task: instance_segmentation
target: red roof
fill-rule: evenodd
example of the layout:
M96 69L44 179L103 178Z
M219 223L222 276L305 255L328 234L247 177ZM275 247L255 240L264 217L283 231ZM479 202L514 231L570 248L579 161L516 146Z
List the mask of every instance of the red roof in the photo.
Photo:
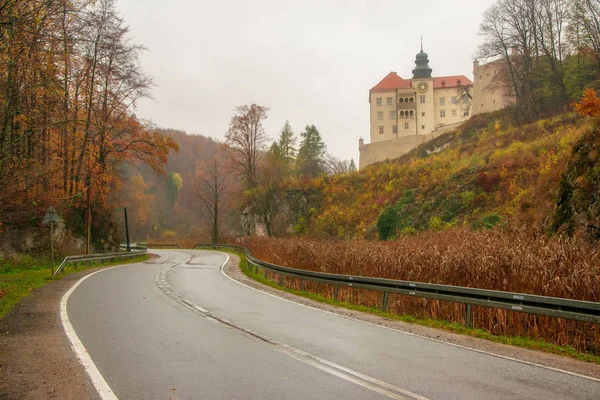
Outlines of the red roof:
M392 71L383 79L375 86L370 90L375 91L391 90L401 88L410 88L411 84L410 80L406 80L402 78Z
M473 85L472 81L463 75L457 76L434 77L434 88L450 88L462 86L466 86Z
M398 89L412 88L411 80L401 78L397 73L392 71L369 91L388 91ZM434 77L434 83L433 85L435 89L442 88L453 88L461 86L472 86L473 82L463 75L456 76ZM369 97L369 103L370 101L370 95Z

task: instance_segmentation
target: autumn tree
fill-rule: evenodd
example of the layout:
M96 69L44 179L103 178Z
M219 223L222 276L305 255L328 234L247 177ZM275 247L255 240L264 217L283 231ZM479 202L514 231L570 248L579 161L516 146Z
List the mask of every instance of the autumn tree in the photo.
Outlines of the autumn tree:
M230 148L232 167L242 178L249 189L256 186L258 165L265 148L268 137L263 127L262 123L267 117L268 108L254 104L235 107L235 112L231 119L225 142Z
M277 221L283 212L284 203L283 194L283 182L287 174L285 169L281 167L281 159L270 150L260 164L257 176L257 184L252 188L246 192L246 196L250 199L253 212L264 225L267 235L271 236L275 233L274 228Z
M93 226L92 216L108 214L114 205L112 196L118 189L122 180L120 166L138 160L144 162L160 174L168 153L177 147L170 138L155 133L135 118L133 112L139 98L148 96L153 82L141 72L139 56L143 48L132 43L122 18L118 16L113 0L93 1L33 0L28 1L8 1L0 4L0 57L7 62L0 64L0 216L5 226L22 226L27 219L32 222L40 218L48 205L54 205L61 213L74 213L72 220L86 219L86 226L81 232L75 223L74 230L86 237L86 251L90 250ZM98 234L109 235L108 231L98 226Z
M168 179L166 180L164 185L165 189L165 193L169 208L172 209L177 199L179 193L183 186L183 182L182 178L180 174L176 172L172 172L168 174Z
M324 172L325 172L325 164L326 146L322 139L320 134L315 125L307 125L304 132L300 133L302 138L298 152L297 163L297 168L300 175L315 177Z

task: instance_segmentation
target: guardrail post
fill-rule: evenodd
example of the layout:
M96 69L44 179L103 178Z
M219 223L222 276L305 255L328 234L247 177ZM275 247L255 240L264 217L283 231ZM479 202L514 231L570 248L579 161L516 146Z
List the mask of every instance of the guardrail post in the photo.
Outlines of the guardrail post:
M304 292L306 291L306 281L302 279L301 282L301 291Z
M283 286L283 274L279 274L279 286Z
M466 310L465 325L467 328L471 328L472 326L472 305L470 304L466 304Z
M334 288L334 299L337 300L338 300L339 288L340 287L336 286Z
M383 299L382 310L383 312L387 312L388 304L388 292L384 292Z

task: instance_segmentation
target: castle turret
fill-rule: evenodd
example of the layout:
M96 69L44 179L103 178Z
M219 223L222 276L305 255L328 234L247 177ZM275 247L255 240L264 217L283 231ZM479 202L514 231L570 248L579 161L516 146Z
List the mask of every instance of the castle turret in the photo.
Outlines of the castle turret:
M416 66L413 70L413 79L426 79L432 77L432 70L429 66L429 62L427 53L424 54L422 44L421 42L421 50L416 56L415 62Z

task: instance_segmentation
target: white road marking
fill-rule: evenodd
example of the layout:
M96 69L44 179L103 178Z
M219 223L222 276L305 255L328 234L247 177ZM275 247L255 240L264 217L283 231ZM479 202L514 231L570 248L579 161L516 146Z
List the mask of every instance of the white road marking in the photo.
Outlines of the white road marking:
M155 276L155 280L160 289L177 302L198 313L211 321L223 324L261 340L273 346L273 348L297 360L340 378L381 394L393 399L400 400L429 400L429 399L366 375L299 349L282 343L236 324L224 318L217 316L186 298L167 282L167 272L176 267L174 266L162 270ZM222 273L230 279L233 279L223 273L223 268L229 261L229 255L221 252L216 252L225 256L226 260L219 268Z
M98 369L76 333L69 319L67 309L67 303L70 296L82 282L94 275L103 272L116 268L130 266L135 264L127 264L103 269L90 274L83 277L72 286L63 296L60 303L60 315L64 330L71 343L74 352L85 369L101 399L104 400L118 400L118 398L108 384Z
M428 340L438 343L495 357L536 367L585 379L597 382L600 382L599 378L589 376L565 370L507 356L458 344L452 343L418 334L404 331L383 325L340 314L308 305L296 302L245 284L226 274L224 268L227 262L220 267L222 274L231 280L245 287L275 298L304 307L346 319L356 321L403 334ZM226 253L214 251L214 252L226 255ZM213 250L204 250L208 252Z
M63 296L60 303L60 315L64 330L71 343L73 350L80 362L84 367L99 395L102 400L118 400L118 399L94 363L75 331L69 319L67 311L67 302L70 296L79 285L88 278L96 274L116 267L104 269L85 276L75 283Z

